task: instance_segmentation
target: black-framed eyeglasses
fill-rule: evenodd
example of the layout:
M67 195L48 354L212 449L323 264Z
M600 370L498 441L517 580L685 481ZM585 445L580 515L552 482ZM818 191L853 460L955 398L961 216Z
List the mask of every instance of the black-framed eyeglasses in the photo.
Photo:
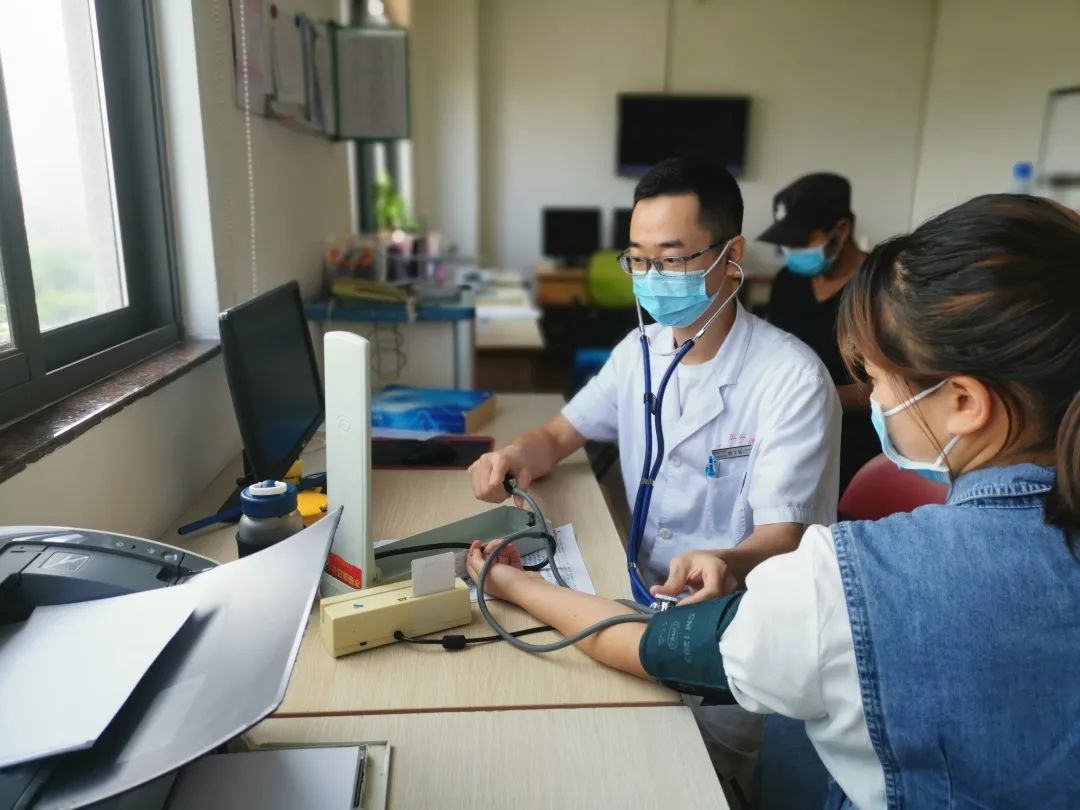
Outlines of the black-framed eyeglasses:
M650 269L655 270L659 275L667 277L682 277L687 275L704 274L711 268L688 270L688 263L725 244L730 240L722 239L691 255L654 258L630 255L629 248L623 251L618 257L618 263L624 272L632 276L642 276L647 274Z

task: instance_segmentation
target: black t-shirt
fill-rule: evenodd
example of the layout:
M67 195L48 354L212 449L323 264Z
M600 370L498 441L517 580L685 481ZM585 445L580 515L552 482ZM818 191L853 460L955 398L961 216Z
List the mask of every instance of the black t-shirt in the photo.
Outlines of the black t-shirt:
M769 322L797 337L809 346L823 362L836 386L853 382L842 361L836 334L836 325L843 288L824 301L819 302L815 298L811 279L795 275L784 267L774 279L768 310Z
M836 333L836 326L843 287L823 302L815 298L811 279L794 274L785 268L779 272L773 283L768 312L769 322L802 340L820 357L835 385L845 385L853 382L842 361ZM842 423L840 489L841 495L851 478L863 464L880 452L880 443L872 426L868 412L853 411L844 413Z

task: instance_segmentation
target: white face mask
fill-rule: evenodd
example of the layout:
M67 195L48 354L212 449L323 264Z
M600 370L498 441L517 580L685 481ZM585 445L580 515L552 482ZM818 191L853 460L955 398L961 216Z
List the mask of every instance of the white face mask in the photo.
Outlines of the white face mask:
M893 445L886 426L885 419L910 407L920 400L929 396L943 387L948 380L943 380L937 384L911 397L886 411L882 409L880 403L872 397L870 398L871 412L871 420L881 443L883 454L899 468L913 471L933 482L948 485L951 480L951 472L946 462L948 454L960 439L959 435L952 436L934 462L917 461L906 457Z

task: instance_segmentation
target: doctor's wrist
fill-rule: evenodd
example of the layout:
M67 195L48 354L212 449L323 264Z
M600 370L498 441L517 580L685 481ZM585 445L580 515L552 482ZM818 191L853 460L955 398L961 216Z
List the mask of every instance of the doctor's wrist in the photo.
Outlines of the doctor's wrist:
M728 566L725 585L725 592L730 592L734 590L746 590L746 578L756 567L770 558L779 554L787 553L789 549L778 550L770 549L740 548L732 551L726 559Z

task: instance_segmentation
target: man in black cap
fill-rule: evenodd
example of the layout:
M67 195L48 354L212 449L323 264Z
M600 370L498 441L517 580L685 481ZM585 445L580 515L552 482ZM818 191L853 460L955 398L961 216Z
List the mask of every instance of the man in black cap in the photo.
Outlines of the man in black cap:
M851 188L847 179L832 173L814 173L800 178L776 194L773 201L774 223L757 238L779 246L787 263L773 282L767 320L802 340L816 352L827 368L837 389L844 412L841 438L840 495L858 469L881 450L869 418L868 390L851 379L843 364L836 339L836 319L844 286L862 264L866 255L855 243L853 232L855 217L851 209Z

